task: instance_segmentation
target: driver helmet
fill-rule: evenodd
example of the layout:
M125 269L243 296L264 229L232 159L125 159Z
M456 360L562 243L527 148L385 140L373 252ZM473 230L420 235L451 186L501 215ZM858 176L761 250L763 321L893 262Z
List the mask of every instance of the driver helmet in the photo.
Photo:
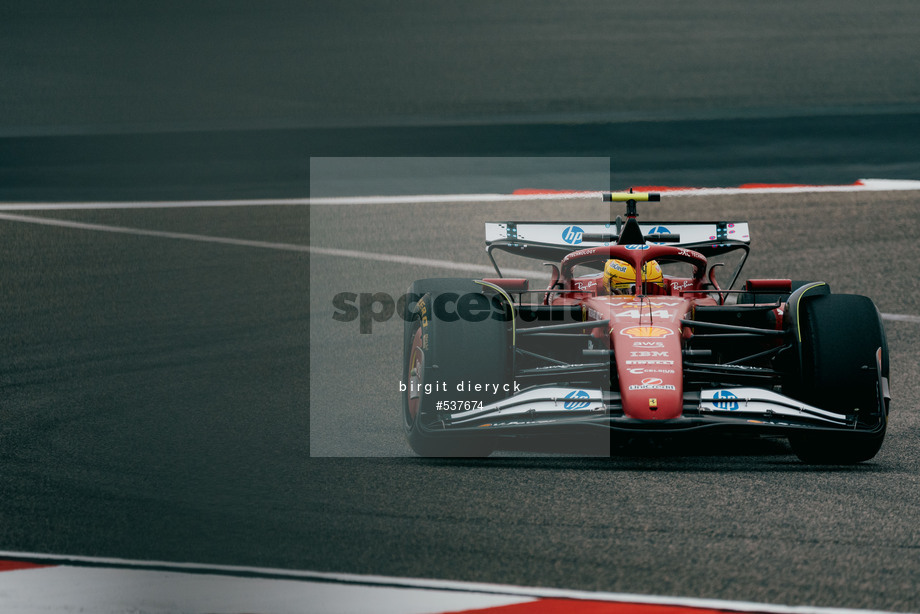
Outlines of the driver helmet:
M608 292L612 293L618 289L626 289L636 283L636 274L633 266L623 260L612 259L607 261L604 270L604 284ZM663 274L660 265L653 259L643 265L643 280L664 287Z

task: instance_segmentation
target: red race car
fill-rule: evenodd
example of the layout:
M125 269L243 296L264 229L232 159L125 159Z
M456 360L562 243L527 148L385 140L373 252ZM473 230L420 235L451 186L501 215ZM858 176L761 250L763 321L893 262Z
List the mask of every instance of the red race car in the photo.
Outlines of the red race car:
M811 463L852 464L874 458L885 436L890 395L887 340L878 310L867 296L832 294L825 282L794 282L788 279L749 279L740 290L733 290L749 250L749 230L746 222L638 222L637 202L661 199L656 193L612 193L603 199L626 204L626 221L573 223L509 222L486 224L486 248L498 276L484 279L425 279L411 285L406 302L401 422L413 451L423 456L484 456L518 439L538 435L573 439L598 433L646 433L659 437L712 429L786 436L799 459ZM527 278L504 278L492 255L495 250L551 261L551 279L546 289L531 292ZM733 269L725 288L720 287L714 271L728 263Z

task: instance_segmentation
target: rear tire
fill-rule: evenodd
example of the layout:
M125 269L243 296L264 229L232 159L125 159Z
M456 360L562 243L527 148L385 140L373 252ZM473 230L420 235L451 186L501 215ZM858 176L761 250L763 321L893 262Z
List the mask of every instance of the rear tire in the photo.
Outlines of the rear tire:
M876 361L877 350L882 349L881 374L888 377L888 352L886 336L878 310L869 298L856 295L825 295L806 300L800 314L802 357L798 381L793 386L792 395L816 407L855 416L862 427L878 427L877 432L802 432L788 437L793 451L803 462L815 464L852 464L871 459L877 454L884 440L887 423L887 406L881 398Z
M417 454L426 457L485 457L493 451L494 441L485 433L438 433L439 424L452 412L438 411L438 402L481 402L485 405L499 400L508 394L503 391L458 392L457 386L462 383L503 385L509 381L510 359L509 323L504 321L501 313L492 311L483 319L484 309L475 310L473 317L458 317L457 312L458 299L446 295L466 296L473 294L477 305L492 305L491 297L482 294L482 286L470 280L456 279L429 279L415 282L409 289L404 340L403 379L406 390L402 394L402 424L408 443ZM439 296L449 299L447 309L436 309ZM430 385L430 392L424 392L425 385Z

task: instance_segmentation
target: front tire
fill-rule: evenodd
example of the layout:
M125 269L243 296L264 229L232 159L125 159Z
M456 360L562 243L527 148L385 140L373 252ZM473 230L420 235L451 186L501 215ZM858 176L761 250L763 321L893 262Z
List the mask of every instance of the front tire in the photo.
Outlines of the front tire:
M485 457L493 451L494 442L487 434L447 433L442 426L450 412L439 411L439 402L468 402L488 404L501 399L504 393L467 391L457 392L458 384L505 384L509 378L511 348L507 323L496 310L491 312L482 320L482 309L473 317L459 317L457 309L459 298L472 296L475 303L481 306L494 304L491 299L482 293L482 286L470 280L454 279L430 279L416 282L409 288L404 339L403 382L405 390L402 394L402 425L409 445L418 455L426 457ZM454 308L436 308L450 303Z
M886 335L877 309L869 298L856 295L824 295L805 300L800 317L802 359L797 382L792 395L810 404L827 410L856 416L858 425L873 432L804 431L788 437L793 451L803 462L813 464L853 464L871 459L878 453L884 440L887 426L887 404L880 389L877 356L881 348L881 376L888 378L888 352Z

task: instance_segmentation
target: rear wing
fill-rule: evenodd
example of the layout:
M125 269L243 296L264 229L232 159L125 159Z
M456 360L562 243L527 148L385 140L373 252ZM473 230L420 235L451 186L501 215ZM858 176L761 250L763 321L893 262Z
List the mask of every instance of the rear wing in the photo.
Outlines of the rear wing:
M615 239L605 240L618 233L617 224L613 222L510 222L486 222L485 227L486 250L493 265L500 276L500 271L492 255L493 250L508 252L524 257L558 262L569 253L582 249L615 243ZM678 241L668 240L668 244L692 249L701 253L708 258L737 250L743 250L742 259L734 273L731 286L737 278L749 251L750 238L748 222L717 221L713 222L646 222L638 224L648 242L655 244L655 236L678 235Z

